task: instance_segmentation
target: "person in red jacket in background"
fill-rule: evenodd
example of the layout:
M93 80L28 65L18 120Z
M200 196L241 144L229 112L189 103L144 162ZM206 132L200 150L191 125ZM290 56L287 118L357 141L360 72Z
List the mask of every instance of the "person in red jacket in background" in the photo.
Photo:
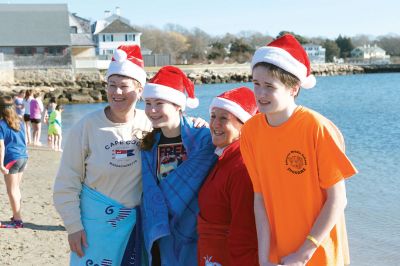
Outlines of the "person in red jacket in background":
M254 194L251 181L241 156L239 142L240 130L243 124L257 112L254 94L249 88L241 87L223 93L213 99L209 109L210 113L210 126L213 144L217 147L215 152L219 157L218 162L212 170L201 188L199 195L199 202L200 212L198 216L198 265L221 265L225 266L244 265L250 266L258 265L257 238L253 208Z

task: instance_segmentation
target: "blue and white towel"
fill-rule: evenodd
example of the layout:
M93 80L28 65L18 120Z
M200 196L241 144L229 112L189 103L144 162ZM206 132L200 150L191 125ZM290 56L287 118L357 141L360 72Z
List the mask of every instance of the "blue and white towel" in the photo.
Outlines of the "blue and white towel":
M140 208L127 208L116 201L85 185L83 185L82 191L80 196L81 200L81 217L87 238L88 248L83 248L85 256L80 259L74 251L71 254L70 266L74 266L78 265L109 266L130 265L141 266L141 254L142 250L141 245L142 240L141 233L141 225Z

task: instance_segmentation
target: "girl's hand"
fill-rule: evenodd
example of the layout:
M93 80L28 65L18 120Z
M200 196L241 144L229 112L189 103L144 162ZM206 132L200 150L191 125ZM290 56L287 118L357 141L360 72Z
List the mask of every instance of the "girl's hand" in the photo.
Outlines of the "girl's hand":
M3 166L0 166L0 171L5 175L9 173L9 170Z

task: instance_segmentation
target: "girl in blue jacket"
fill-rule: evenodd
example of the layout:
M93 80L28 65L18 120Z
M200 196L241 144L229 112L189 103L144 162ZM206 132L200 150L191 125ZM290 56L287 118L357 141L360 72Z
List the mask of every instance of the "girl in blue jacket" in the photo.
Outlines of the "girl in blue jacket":
M150 265L168 265L179 266L194 265L197 255L197 248L196 217L199 211L197 198L198 192L205 178L217 159L212 142L209 128L194 128L192 120L183 115L184 107L194 108L198 106L198 100L194 95L194 85L179 68L167 66L160 69L158 73L144 86L143 97L145 101L145 111L152 124L154 129L144 137L142 145L143 198L142 207L144 242Z

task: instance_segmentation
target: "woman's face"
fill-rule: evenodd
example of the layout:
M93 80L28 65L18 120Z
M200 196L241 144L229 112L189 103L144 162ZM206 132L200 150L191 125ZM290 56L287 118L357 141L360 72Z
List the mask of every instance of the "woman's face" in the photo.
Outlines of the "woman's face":
M147 116L152 123L153 128L169 129L173 129L179 127L180 123L180 107L168 101L162 99L154 98L147 98L145 101L145 112Z
M243 124L238 120L236 116L229 112L224 109L214 107L212 110L210 116L210 127L212 138L213 144L218 147L222 148L227 146L239 138L240 134L240 130Z
M113 75L108 78L107 91L107 95L108 101L110 108L113 112L120 112L127 113L136 107L136 103L140 97L143 89L140 86L138 82L131 78L123 76L117 75Z

